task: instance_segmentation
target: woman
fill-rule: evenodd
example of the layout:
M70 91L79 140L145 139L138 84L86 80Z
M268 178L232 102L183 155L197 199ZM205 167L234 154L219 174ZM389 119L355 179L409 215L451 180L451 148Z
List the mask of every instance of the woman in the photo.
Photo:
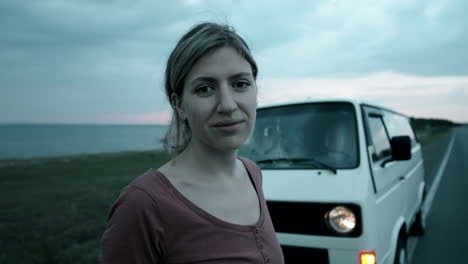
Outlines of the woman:
M151 169L127 186L111 209L107 228L102 239L102 263L283 263L283 256L266 205L261 187L261 172L255 164L248 160L237 157L238 149L252 132L256 118L257 94L256 80L257 66L246 43L231 27L210 23L203 23L197 25L184 35L173 50L167 62L165 81L166 94L174 110L170 127L164 143L175 157L157 170Z

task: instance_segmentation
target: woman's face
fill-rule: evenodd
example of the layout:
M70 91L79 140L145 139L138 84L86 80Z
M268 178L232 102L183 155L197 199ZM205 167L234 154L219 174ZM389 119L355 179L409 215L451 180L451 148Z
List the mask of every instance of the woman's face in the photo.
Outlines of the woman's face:
M185 80L182 95L177 104L178 112L187 118L192 134L191 145L195 144L219 150L236 150L242 145L250 134L255 123L257 100L257 89L250 64L231 47L221 47L206 55L197 62L191 70Z

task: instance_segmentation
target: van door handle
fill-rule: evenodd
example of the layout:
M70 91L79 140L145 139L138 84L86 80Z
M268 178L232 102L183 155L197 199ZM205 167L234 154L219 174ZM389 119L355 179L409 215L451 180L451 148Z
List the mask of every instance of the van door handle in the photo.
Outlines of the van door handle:
M405 176L404 175L399 177L399 181L401 181L405 180Z

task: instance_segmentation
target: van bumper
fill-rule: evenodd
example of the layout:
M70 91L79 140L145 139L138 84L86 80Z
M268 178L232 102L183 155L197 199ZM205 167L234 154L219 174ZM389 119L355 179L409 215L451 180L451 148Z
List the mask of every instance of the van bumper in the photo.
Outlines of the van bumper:
M359 255L362 250L373 250L373 248L365 247L363 238L352 238L316 236L281 233L277 233L283 252L285 263L308 263L308 259L312 263L337 264L360 264Z
M308 247L298 247L294 246L282 245L283 255L284 255L285 263L307 263L330 264L350 264L354 263L359 264L359 252L355 250L335 249L312 248Z

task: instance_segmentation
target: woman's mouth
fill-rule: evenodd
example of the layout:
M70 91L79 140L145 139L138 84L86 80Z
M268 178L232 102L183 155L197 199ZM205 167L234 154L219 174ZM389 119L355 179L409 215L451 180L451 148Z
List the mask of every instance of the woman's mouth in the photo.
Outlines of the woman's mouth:
M214 124L213 127L214 127L220 131L229 134L237 132L240 128L244 122L243 120L238 120L236 121L221 121Z

